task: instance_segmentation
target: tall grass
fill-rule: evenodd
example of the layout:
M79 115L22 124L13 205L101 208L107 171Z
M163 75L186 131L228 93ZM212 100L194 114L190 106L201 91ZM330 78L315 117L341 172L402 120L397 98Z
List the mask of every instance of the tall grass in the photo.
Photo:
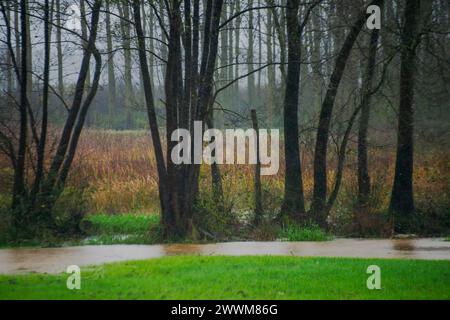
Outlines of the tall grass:
M147 131L127 131L85 130L81 137L77 153L68 183L69 187L78 188L85 188L88 195L87 204L89 213L121 214L141 212L159 212L158 179L155 159L150 136ZM372 182L372 194L370 210L364 213L355 211L357 188L355 144L350 144L340 193L330 217L330 222L333 229L346 234L353 232L357 223L359 230L366 231L382 229L392 186L395 162L395 149L391 146L380 148L372 148L369 157ZM414 179L414 189L418 211L423 215L450 220L450 153L448 148L416 148ZM232 212L244 215L253 212L253 181L254 167L250 165L221 165L221 170L227 207L231 208ZM264 209L267 216L276 216L282 201L284 185L284 151L280 150L280 169L277 175L262 177ZM302 164L306 204L311 202L313 186L313 157L312 146L305 144L302 148ZM7 194L11 186L12 171L7 161L0 156L0 179L5 183L0 184L0 194ZM211 189L210 166L204 165L201 169L200 188L207 193ZM332 188L335 174L336 162L335 151L330 147L328 166L328 187Z

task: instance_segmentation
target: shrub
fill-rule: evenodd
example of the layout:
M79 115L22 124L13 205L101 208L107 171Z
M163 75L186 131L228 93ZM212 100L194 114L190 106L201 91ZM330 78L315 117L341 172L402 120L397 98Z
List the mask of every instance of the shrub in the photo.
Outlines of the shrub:
M201 238L210 238L214 240L224 239L236 234L239 224L237 213L232 209L234 208L233 201L230 197L224 196L223 201L218 201L212 192L206 191L204 192L200 192L194 207L194 225ZM193 235L194 238L199 235Z
M70 236L79 235L83 233L80 227L80 224L89 209L87 205L89 196L83 187L81 189L70 187L66 187L61 195L56 202L52 212L53 222L55 226L57 235L60 236Z

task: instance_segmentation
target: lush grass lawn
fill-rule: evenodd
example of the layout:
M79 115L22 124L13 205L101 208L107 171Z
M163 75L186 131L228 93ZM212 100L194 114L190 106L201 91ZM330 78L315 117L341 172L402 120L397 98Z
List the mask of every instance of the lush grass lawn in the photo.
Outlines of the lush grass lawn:
M142 261L112 264L82 269L81 276L81 291L71 291L66 288L67 275L44 275L38 274L6 276L0 276L0 299L450 299L450 261L387 260L373 259L317 258L283 257L172 257ZM381 290L367 290L366 281L369 276L366 272L368 265L377 264L381 269Z

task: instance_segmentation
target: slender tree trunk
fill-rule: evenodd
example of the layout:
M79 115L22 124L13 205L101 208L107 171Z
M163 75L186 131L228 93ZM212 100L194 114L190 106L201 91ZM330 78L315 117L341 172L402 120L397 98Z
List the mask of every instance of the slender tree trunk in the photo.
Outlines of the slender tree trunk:
M276 80L275 69L274 65L269 65L267 69L267 104L268 122L271 127L275 123L273 118L275 106L275 92ZM273 37L273 24L272 20L273 16L273 11L271 10L267 15L267 38L266 42L267 48L267 55L268 63L272 64L274 61L273 49L274 45L272 41Z
M287 0L287 8L288 50L288 61L284 107L284 131L285 135L284 139L285 147L285 190L283 206L281 210L282 215L298 221L301 219L305 212L300 156L298 117L299 93L300 75L301 43L301 36L298 22L299 6L299 0Z
M262 67L262 21L261 10L257 10L257 17L258 39L258 67ZM257 102L258 106L261 102L262 88L262 78L263 72L258 72L257 85ZM261 0L258 0L258 7L261 7Z
M228 30L225 29L220 32L220 61L219 82L220 86L226 85L228 78L228 66L227 68L228 60ZM223 128L224 125L223 112L218 109L214 114L215 125L219 128ZM227 105L229 102L229 90L225 90L221 92L220 97L221 97L220 101L222 105ZM227 12L227 7L225 4L221 17L222 22L224 22L228 19Z
M192 15L191 0L184 0L184 23L183 42L185 57L185 69L184 84L182 101L180 116L180 127L185 129L189 129L190 125L190 119L192 98L194 78L195 76L193 67L193 55L192 22Z
M8 94L13 94L13 74L12 69L13 71L13 65L11 53L8 49L6 55L6 89ZM11 9L10 4L7 4L6 14L7 16L8 23L10 23L11 19Z
M162 219L162 224L167 228L174 224L170 211L167 180L167 173L161 140L159 132L158 123L156 115L156 110L151 83L146 50L146 40L144 36L141 24L140 7L140 0L133 0L134 25L136 30L136 34L138 38L138 52L142 75L143 75L144 89L149 125L151 133L152 141L155 152L156 161L159 180L159 191Z
M149 39L148 39L150 54L148 58L149 60L149 65L151 72L150 80L152 89L154 93L155 88L154 85L154 74L157 73L157 69L155 63L155 56L154 58L155 50L155 40L154 42L155 34L155 25L156 23L154 11L152 10L149 11L148 19ZM144 93L144 104L145 102L145 92ZM144 89L145 90L145 86Z
M280 70L282 77L282 87L284 87L284 82L286 78L286 70L285 66L286 60L286 55L287 57L286 50L287 47L286 42L285 23L284 13L284 9L280 9L280 14L275 8L271 9L274 22L274 24L278 39L280 51ZM274 0L266 0L270 6L274 6L275 4ZM286 5L285 0L282 0L282 5ZM279 14L282 17L279 20Z
M42 109L41 130L37 154L37 162L35 179L33 188L31 194L32 199L31 202L31 206L34 206L37 193L39 192L44 174L44 162L47 138L48 120L48 111L50 76L50 70L51 26L51 18L50 14L54 8L50 5L49 0L45 0L44 5L44 63L43 96Z
M27 88L29 83L27 78L29 74L27 67L29 66L28 61L28 30L27 22L28 8L27 1L21 1L19 6L20 12L20 28L21 36L20 40L21 48L20 58L21 56L20 71L20 98L19 105L20 121L19 142L17 158L17 162L14 174L13 195L12 208L16 215L15 223L15 227L19 229L23 218L24 218L20 212L21 206L25 205L24 201L26 196L25 183L25 165L27 142L27 125L28 121L27 116L27 106L28 102L27 95L28 90Z
M144 83L148 116L157 162L160 189L159 189L162 212L162 223L166 237L185 237L190 231L194 230L192 208L198 193L199 164L191 165L186 164L175 165L168 153L166 167L159 133L148 68L145 40L141 24L140 9L140 0L133 0L134 23L138 39L139 51L139 59ZM173 0L168 2L169 30L167 67L165 82L166 106L166 123L167 153L172 150L175 142L171 141L171 134L182 125L179 120L179 115L184 112L183 101L186 97L183 93L187 91L182 77L187 75L179 70L188 70L182 64L182 50L181 41L183 37L185 49L190 47L188 39L182 32L191 29L182 24L180 1ZM190 116L189 123L196 121L207 121L212 99L214 70L217 60L219 36L219 26L223 0L208 0L204 14L205 22L205 29L203 40L202 60L198 79L195 83L196 87L195 101ZM198 38L197 34L200 14L199 9L199 2L195 0L194 5L192 36L192 48L193 56L184 63L192 63L193 73L197 74L197 68L194 56L198 53ZM201 129L203 135L204 128Z
M253 31L254 25L254 17L253 10L249 11L248 32L248 39L247 62L247 68L249 75L247 78L248 101L248 105L251 106L256 103L255 98L255 77L253 73L254 67L253 65L254 61L254 29ZM248 0L248 7L253 7L253 0Z
M312 62L313 80L315 92L314 93L314 110L320 109L321 102L322 96L322 86L323 82L322 75L321 46L321 38L323 34L319 32L322 28L321 29L319 12L318 14L313 15L312 19L313 29L313 38L312 42L313 46L312 57Z
M57 55L58 77L58 93L62 99L65 99L65 92L63 75L64 73L63 59L62 46L62 35L61 28L62 24L61 19L61 0L55 0L55 7L56 11L55 15L56 21L56 45Z
M31 108L32 107L32 103L33 99L32 100L33 80L33 68L32 70L33 64L33 55L32 51L31 34L31 26L30 22L29 5L29 0L24 0L27 8L26 24L27 30L26 36L27 46L27 69L28 73L27 82L27 91L28 103L31 104L29 107Z
M81 130L77 127L83 126L85 117L81 117L81 113L86 113L97 90L99 71L96 69L100 68L101 61L98 61L100 57L96 49L95 44L97 36L99 14L102 0L95 0L92 10L92 15L88 40L83 51L83 55L74 92L74 95L67 119L62 131L60 140L56 149L55 155L51 163L47 178L45 182L45 193L50 197L61 180L61 173L63 166L68 172L68 162L66 158L69 148L74 154L73 145L76 146L77 138L73 131ZM90 65L90 61L93 53L96 59L96 65L95 80L89 92L83 102L86 86L86 82Z
M85 0L80 0L80 4L79 9L80 7L81 23L81 30L82 36L84 40L83 42L83 46L86 50L88 39L88 28L87 17ZM90 65L89 67L85 84L86 88L86 92L87 90L91 85L91 72ZM93 114L89 112L87 119L87 126L92 126L94 123Z
M235 24L235 68L234 75L236 79L239 78L240 71L239 69L240 55L241 53L240 48L241 18L239 15L236 19ZM234 92L235 99L234 100L235 103L239 103L240 99L240 94L239 81L236 81ZM240 12L241 8L240 3L240 1L236 1L236 12Z
M133 100L132 69L131 42L131 36L129 20L130 19L129 6L128 1L122 1L122 5L119 5L121 15L125 20L121 19L121 29L123 38L122 42L124 58L124 84L125 88L124 97L124 106L126 117L126 128L130 130L133 126L132 111L131 111Z
M207 0L203 38L203 44L202 57L198 87L198 92L196 104L196 109L195 120L205 121L210 111L209 108L212 104L213 92L213 86L214 70L217 59L219 38L219 28L221 13L223 6L223 0ZM200 170L200 165L190 165L188 176L189 182L188 187L185 191L187 195L186 197L185 210L187 214L187 220L192 219L192 208L198 193L198 186ZM194 143L192 148L195 149ZM202 134L204 129L203 127Z
M105 7L106 11L105 15L107 44L108 58L107 64L108 66L108 111L109 125L112 129L113 123L113 119L115 114L116 106L116 82L115 75L113 46L111 26L110 4L110 0L105 0Z
M229 67L228 68L228 81L230 81L235 78L234 77L234 70L233 66L234 60L233 54L234 44L233 34L234 30L233 31L234 22L236 21L231 21L228 27L228 63ZM233 99L236 97L233 97L234 93L233 91L233 87L228 90L228 100L227 100L229 104L233 104ZM235 12L236 2L232 2L230 6L230 11L229 16L233 16Z
M21 47L20 49L21 44L20 31L20 25L19 27L20 21L20 16L19 18L20 8L19 1L15 1L14 8L14 30L15 30L14 34L15 40L15 55L17 63L20 64L21 62ZM16 80L16 86L17 96L21 95L20 94L20 89L21 85L18 77Z
M255 167L254 183L255 205L255 224L259 224L262 220L263 216L262 197L261 176L260 148L260 144L259 129L256 110L252 108L251 115L253 128L256 133L256 149L257 159Z
M200 0L194 0L193 6L192 33L192 70L193 76L191 90L190 113L190 124L191 134L193 131L193 122L195 117L196 111L195 105L197 98L197 91L199 80L199 66L200 44Z
M358 135L358 201L361 207L366 206L370 195L370 179L368 167L368 155L367 138L370 115L370 95L362 101L365 103L362 105ZM369 60L368 62L366 76L363 89L364 94L367 95L372 89L373 78L375 73L376 54L377 50L379 35L379 30L375 29L371 35L369 49Z
M327 205L325 213L328 215L334 204L337 198L339 191L344 171L344 167L348 141L352 130L353 125L359 112L366 112L367 114L362 114L360 122L360 132L361 130L361 122L363 117L367 116L367 122L369 116L368 111L369 113L368 106L369 108L372 94L372 85L375 72L375 67L377 47L379 34L379 30L375 29L371 34L369 48L369 58L367 66L367 71L364 79L362 100L360 104L353 112L348 122L347 127L343 136L340 148L338 154L338 162L334 186L327 203ZM367 133L367 126L366 128L366 135ZM366 123L362 124L366 126ZM366 137L362 138L366 140ZM358 147L358 152L360 151Z
M314 213L317 224L323 227L327 227L326 216L327 184L327 153L329 134L331 119L336 97L338 90L345 68L347 62L354 44L359 34L366 22L366 8L361 12L358 18L347 35L345 41L336 58L335 67L331 76L327 91L322 106L319 118L319 124L317 132L314 161L314 183L312 211ZM380 5L383 0L375 0L370 4Z
M418 44L420 0L407 0L404 15L404 27L402 32L401 53L400 90L400 102L398 120L397 153L394 182L391 196L390 207L390 212L394 215L395 221L395 232L404 232L407 228L414 210L413 181L413 127L414 111L413 107L414 99L414 88L416 69L416 48Z

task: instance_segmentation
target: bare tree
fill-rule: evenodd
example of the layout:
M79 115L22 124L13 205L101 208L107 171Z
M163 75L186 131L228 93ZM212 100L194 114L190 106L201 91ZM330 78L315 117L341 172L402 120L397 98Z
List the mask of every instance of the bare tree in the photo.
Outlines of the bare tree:
M356 21L347 35L343 45L338 54L335 62L335 66L329 82L327 91L321 108L317 133L314 160L314 180L313 201L311 210L315 216L316 223L322 227L327 227L326 205L327 193L327 154L330 124L336 97L338 90L345 68L348 59L355 42L366 21L366 10L364 9L359 15ZM383 0L375 0L370 3L372 5L380 5Z
M166 236L184 236L193 230L193 206L198 194L198 182L200 170L200 164L185 164L177 165L173 163L170 154L174 144L171 138L172 132L179 128L186 129L193 133L195 127L188 127L195 121L206 121L212 105L214 71L218 53L219 27L223 1L216 1L208 0L204 9L204 16L203 45L199 75L194 88L196 98L190 106L182 103L185 90L190 87L183 86L183 76L180 70L189 70L181 65L193 65L192 54L190 60L182 59L182 20L180 8L181 1L173 0L167 3L166 9L169 13L168 52L165 83L166 105L167 164L165 160L155 112L155 104L150 82L147 59L145 38L143 34L139 6L140 8L140 0L133 0L134 21L139 47L139 58L146 96L147 111L157 162L160 190L160 198L163 224ZM191 118L186 121L178 116L186 112L186 108L193 111L189 114ZM196 152L198 147L192 141L192 150ZM196 45L190 46L185 44L184 49L189 48L193 49ZM198 39L197 37L192 35L191 39ZM203 125L201 132L205 129Z
M11 146L7 154L13 163L14 175L14 186L12 192L12 210L14 214L14 224L17 231L21 231L26 236L33 236L38 232L55 231L52 211L55 203L64 189L65 185L76 151L79 139L86 117L89 108L96 93L100 77L101 65L101 58L95 46L98 24L101 0L96 0L93 5L89 36L86 44L71 107L68 111L68 115L55 153L47 158L46 147L48 128L48 112L51 29L50 14L52 10L49 0L45 0L44 5L44 35L45 43L42 112L41 121L39 130L36 115L31 108L27 93L29 83L27 78L30 72L27 61L29 49L27 19L29 14L27 5L25 1L21 1L20 6L20 64L15 57L12 45L10 20L5 19L8 36L7 44L13 60L13 65L20 88L19 113L20 124L18 132L18 147L16 151L14 147L15 141L15 135L8 134L12 130L7 128L5 132L0 132L4 145ZM84 99L85 83L92 54L96 59L96 67L92 86ZM32 183L27 183L27 177L34 172ZM1 11L5 17L5 7L1 1ZM31 162L32 170L26 165ZM51 163L47 169L45 163ZM36 151L32 152L34 146Z

